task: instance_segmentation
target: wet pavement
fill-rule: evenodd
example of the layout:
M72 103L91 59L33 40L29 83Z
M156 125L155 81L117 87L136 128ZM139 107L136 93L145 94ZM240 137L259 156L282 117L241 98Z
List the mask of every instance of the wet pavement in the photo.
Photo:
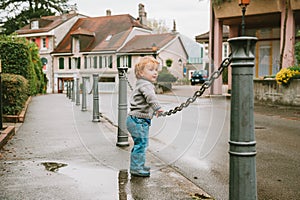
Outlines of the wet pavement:
M17 128L17 132L1 150L0 158L0 199L7 200L26 199L30 200L41 199L72 199L77 200L93 199L110 200L117 199L121 200L140 199L201 199L208 196L204 191L167 164L149 152L147 156L147 165L151 166L151 178L132 177L128 174L129 158L132 141L130 147L120 148L116 146L117 128L104 118L98 123L92 122L92 111L82 112L81 107L72 102L63 94L52 94L33 97L28 109L24 124Z
M104 199L146 199L201 199L202 194L208 196L199 186L212 193L209 188L218 189L216 180L203 184L204 178L213 179L209 174L195 175L199 171L199 166L205 167L205 163L198 163L194 160L186 162L188 166L184 166L181 170L155 156L154 152L149 151L147 157L147 164L152 167L151 178L142 178L132 177L128 174L129 156L132 142L130 147L122 148L116 147L117 129L117 94L99 95L100 105L100 111L104 116L99 123L92 122L92 113L91 109L92 95L88 95L88 112L81 112L81 106L77 106L62 94L37 96L33 98L26 116L25 122L21 127L17 126L17 133L0 152L0 199ZM257 172L259 197L263 199L281 199L270 195L275 190L290 198L300 182L291 174L299 174L298 163L293 161L299 154L291 155L290 151L283 149L279 152L274 150L283 148L272 140L276 137L282 146L296 148L298 139L291 136L290 132L293 131L293 135L298 135L299 126L300 116L300 108L280 106L272 106L256 104L254 109L257 122L255 126L258 141ZM166 106L180 103L184 101L194 93L199 87L187 86L175 86L172 92L159 96L160 101ZM204 98L199 102L195 102L189 109L207 108L213 99ZM228 159L227 150L227 137L219 143L225 143L226 149L220 163L224 158ZM193 168L195 164L196 170L191 170L191 177L183 173ZM290 126L292 130L281 130L284 124ZM227 169L222 175L219 171L214 171L219 176L227 176ZM226 194L216 199L227 199L227 190L223 190ZM283 139L280 132L288 132L287 138ZM278 178L273 185L274 176L270 174L272 170ZM156 147L158 141L152 142L149 147ZM159 122L154 120L152 130ZM275 166L280 164L280 168L275 172ZM285 175L291 169L290 176ZM227 189L227 179L224 184ZM221 148L221 144L215 148ZM290 181L293 185L289 186Z

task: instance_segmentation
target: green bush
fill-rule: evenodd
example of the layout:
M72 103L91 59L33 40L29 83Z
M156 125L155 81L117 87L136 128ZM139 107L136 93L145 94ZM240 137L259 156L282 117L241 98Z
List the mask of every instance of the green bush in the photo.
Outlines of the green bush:
M161 71L158 74L157 83L158 87L162 88L163 91L170 91L172 88L172 82L176 82L177 78L172 74L168 71L167 67L163 67Z
M171 59L167 59L166 61L166 65L167 67L171 67L172 66L173 60Z
M22 110L27 100L29 95L28 90L28 82L24 77L20 75L7 74L3 74L1 75L2 79L3 99L3 114L11 115L15 115L19 114Z
M13 74L20 75L26 78L29 82L29 89L30 95L35 95L42 92L45 87L46 83L42 69L42 64L40 60L39 53L38 49L35 43L29 42L23 38L19 38L11 36L0 36L0 58L2 62L2 69L3 73L8 73Z
M157 82L175 82L177 79L174 75L170 73L166 67L163 67L161 71L158 74Z

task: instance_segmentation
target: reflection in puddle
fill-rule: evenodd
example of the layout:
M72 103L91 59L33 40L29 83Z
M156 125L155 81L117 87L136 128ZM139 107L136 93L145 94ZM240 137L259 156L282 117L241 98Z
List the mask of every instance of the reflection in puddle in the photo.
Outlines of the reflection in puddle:
M102 168L98 166L92 166L94 167L84 165L72 164L68 163L68 164L56 162L43 162L41 163L47 171L56 172L59 174L72 178L63 180L71 180L70 184L75 184L77 189L79 193L83 195L88 199L110 199L127 200L131 200L135 199L131 193L132 188L137 194L133 195L139 197L140 195L138 189L142 187L145 183L143 184L144 178L134 177L130 177L127 169L122 169L118 171L106 168Z
M118 181L119 185L119 200L127 200L127 193L126 188L128 181L128 173L126 169L122 170L120 170L119 173Z
M60 168L65 167L68 165L64 163L50 162L44 162L40 164L44 165L46 170L53 172L57 172L59 169Z

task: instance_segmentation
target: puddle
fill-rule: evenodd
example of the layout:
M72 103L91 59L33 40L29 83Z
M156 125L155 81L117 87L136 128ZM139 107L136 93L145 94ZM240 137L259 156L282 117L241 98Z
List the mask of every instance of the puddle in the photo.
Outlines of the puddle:
M44 162L42 163L41 163L45 168L47 171L56 172L61 168L64 167L68 166L68 165L64 163L52 162Z
M92 166L84 165L76 163L72 163L48 162L42 162L41 165L43 165L47 171L56 172L59 174L69 177L71 179L63 179L68 180L70 184L75 184L77 189L80 194L84 194L87 198L93 199L94 197L98 197L102 199L110 199L129 200L133 200L128 183L129 181L129 175L127 169L116 171L111 169L98 167L99 166Z

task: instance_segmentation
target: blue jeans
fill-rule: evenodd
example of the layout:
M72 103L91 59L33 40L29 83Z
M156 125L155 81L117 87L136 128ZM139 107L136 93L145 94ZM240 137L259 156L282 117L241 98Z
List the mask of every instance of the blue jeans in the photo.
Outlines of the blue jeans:
M130 170L142 170L144 167L146 159L146 150L148 146L149 130L149 128L151 121L150 119L139 118L132 116L128 116L126 121L127 129L131 135L134 142L134 145L131 151L130 164Z

